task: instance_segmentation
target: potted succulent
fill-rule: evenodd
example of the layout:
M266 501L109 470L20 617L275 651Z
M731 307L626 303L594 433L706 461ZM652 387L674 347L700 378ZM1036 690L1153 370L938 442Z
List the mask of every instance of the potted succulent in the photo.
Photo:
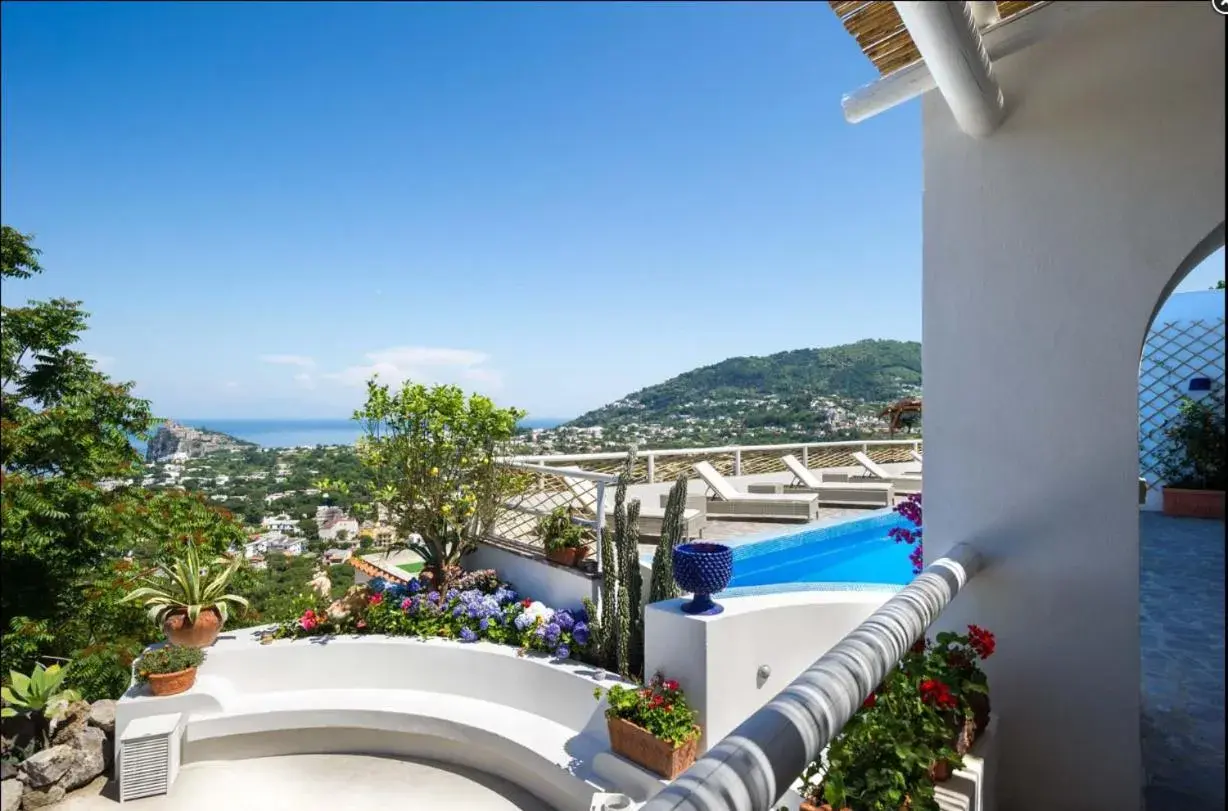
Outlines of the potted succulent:
M202 648L212 645L218 636L232 605L245 609L249 605L244 598L224 591L242 562L240 558L217 557L211 564L203 565L194 543L188 541L183 558L159 565L153 576L144 580L145 584L126 595L122 602L141 600L154 622L162 627L171 644L187 647Z
M724 609L712 600L710 595L726 589L732 575L732 548L722 544L705 542L696 542L678 545L673 551L673 570L675 582L683 591L693 593L693 599L680 607L684 613L709 615L720 613Z
M606 713L611 749L615 753L666 779L673 780L695 761L700 734L695 711L689 707L677 682L657 674L647 686L639 688L614 685L604 692L607 699ZM600 700L603 690L597 687L593 695Z
M560 506L539 521L535 534L543 543L547 559L553 562L568 566L577 566L584 558L588 551L584 544L584 528L573 523L571 513L567 507Z
M205 658L205 652L198 648L169 644L162 647L150 650L143 654L137 662L136 669L137 681L148 684L152 694L156 696L170 696L185 692L194 685L198 668Z
M1226 479L1224 466L1225 440L1224 403L1223 387L1217 387L1203 398L1195 400L1187 397L1183 401L1176 416L1167 425L1164 432L1166 444L1159 456L1161 476L1165 483L1162 493L1163 513L1170 516L1224 519Z

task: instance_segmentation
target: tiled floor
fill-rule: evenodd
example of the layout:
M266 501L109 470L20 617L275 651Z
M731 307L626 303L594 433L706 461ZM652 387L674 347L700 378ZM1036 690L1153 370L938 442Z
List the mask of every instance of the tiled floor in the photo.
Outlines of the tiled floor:
M1224 523L1220 521L1169 518L1153 512L1140 513L1141 559L1141 591L1140 626L1143 677L1141 726L1144 766L1147 778L1147 811L1207 811L1224 809L1225 682Z

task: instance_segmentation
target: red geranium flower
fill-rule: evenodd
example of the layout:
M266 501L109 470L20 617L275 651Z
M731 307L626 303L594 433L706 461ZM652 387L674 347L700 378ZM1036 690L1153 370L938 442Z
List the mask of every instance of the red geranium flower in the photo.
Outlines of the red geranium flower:
M677 681L673 680L666 680L663 685L666 690L672 691L676 691L679 689L679 685Z
M975 625L969 625L968 630L968 635L970 639L970 646L980 658L985 659L989 658L993 653L996 647L996 641L994 635L990 632Z
M527 598L521 601L521 605L525 608L529 608L532 604L532 600Z
M877 697L876 693L871 693L864 701L862 707L867 709L871 708L875 706Z
M934 705L941 709L953 709L959 704L950 693L950 689L944 682L928 679L921 682L919 689L923 702Z
M382 603L383 598L382 594L373 594L369 599L369 605L377 605Z

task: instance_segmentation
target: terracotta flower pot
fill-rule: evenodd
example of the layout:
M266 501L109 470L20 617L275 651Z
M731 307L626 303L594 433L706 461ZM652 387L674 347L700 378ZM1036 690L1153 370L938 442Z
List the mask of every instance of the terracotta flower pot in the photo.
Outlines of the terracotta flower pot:
M1224 491L1180 489L1165 486L1162 490L1162 514L1174 517L1183 517L1202 518L1223 520L1225 516L1225 495Z
M193 667L185 670L162 674L147 674L147 680L152 694L156 696L170 696L186 692L194 685L197 673L197 668Z
M935 783L942 782L950 779L952 775L952 767L949 761L942 759L934 763L929 770L929 776Z
M696 758L698 737L678 747L656 738L646 730L624 719L610 717L607 721L612 752L621 756L668 780L672 780L692 765Z
M590 551L588 547L582 547L573 548L574 555L573 566L579 566L588 556Z
M186 611L175 612L164 621L163 629L169 641L173 644L189 648L207 648L215 642L222 628L222 617L216 609L208 609L200 612L195 623L189 623Z
M549 561L566 566L573 566L575 561L575 550L570 548L561 548L547 551L546 556Z

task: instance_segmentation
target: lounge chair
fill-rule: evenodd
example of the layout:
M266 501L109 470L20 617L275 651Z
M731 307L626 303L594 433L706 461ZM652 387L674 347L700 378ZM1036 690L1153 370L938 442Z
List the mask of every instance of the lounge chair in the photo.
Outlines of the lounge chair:
M889 482L827 482L803 465L794 455L786 455L780 458L794 478L789 486L778 483L756 483L748 486L748 493L817 493L820 505L868 507L891 507L894 502L894 485Z
M870 482L888 482L893 484L897 493L911 493L920 492L922 488L922 476L918 474L892 474L868 457L865 453L858 451L851 454L852 458L865 470L865 475L856 475L839 473L825 474L824 481Z
M641 504L638 526L641 538L659 539L664 515L663 502L660 509ZM685 508L682 515L683 535L686 539L701 538L706 522L706 510L703 502L699 504ZM594 488L587 488L582 486L583 479L561 475L568 488L574 495L579 507L590 516L595 516L597 498ZM604 508L606 516L612 516L614 507L613 488L608 488ZM607 522L607 528L611 528Z
M908 452L909 456L916 462L919 464L923 464L923 456L918 451L910 449Z
M818 493L751 493L739 491L729 482L708 462L698 462L693 465L694 470L714 495L712 499L701 495L688 496L687 504L704 503L708 517L736 520L760 520L810 522L817 519L819 498ZM663 507L668 498L668 494L662 494L661 503Z

